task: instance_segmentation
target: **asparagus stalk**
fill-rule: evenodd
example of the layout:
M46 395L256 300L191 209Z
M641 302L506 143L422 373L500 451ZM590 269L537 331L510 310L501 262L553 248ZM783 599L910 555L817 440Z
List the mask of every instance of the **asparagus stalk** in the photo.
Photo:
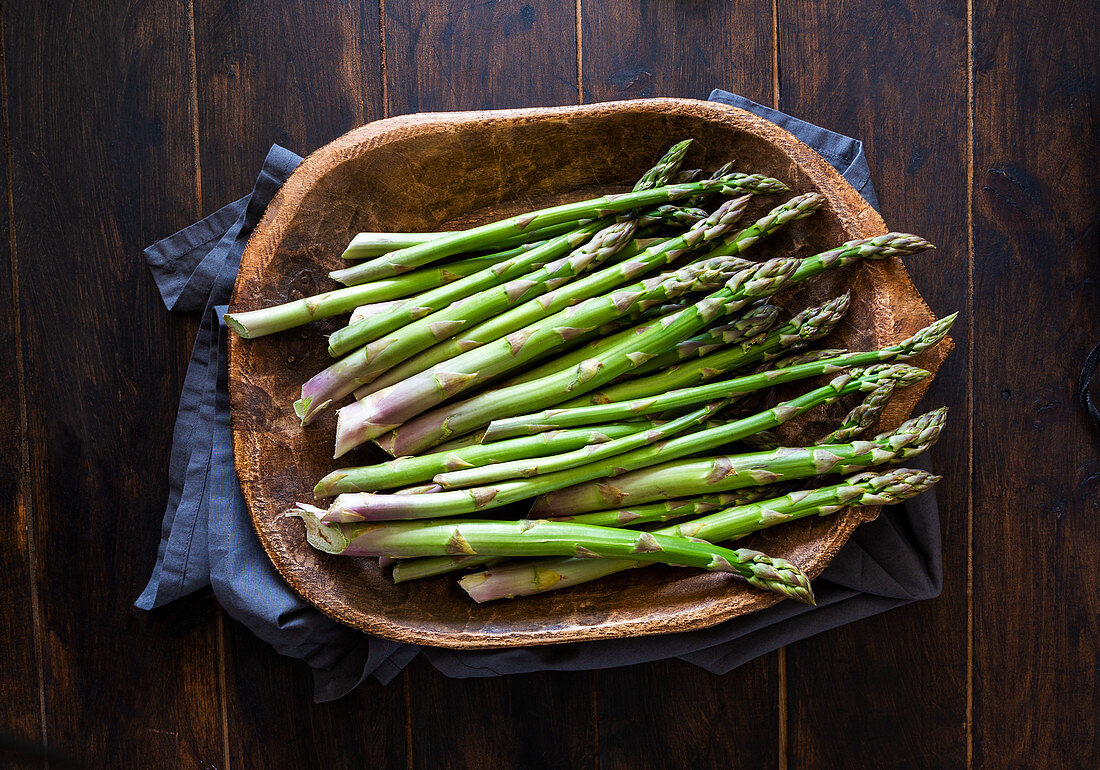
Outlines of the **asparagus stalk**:
M865 259L876 260L909 255L935 248L932 244L916 235L897 232L892 232L871 238L849 241L840 246L807 258L803 260L793 280L797 283L807 280L827 270L850 265ZM720 244L707 253L707 257L739 254L743 249L732 241Z
M752 417L699 431L579 467L522 480L501 482L493 485L426 495L345 494L338 496L326 515L329 523L453 516L494 508L558 490L710 450L761 430L773 428L820 404L833 402L844 393L873 388L886 379L916 380L928 376L926 372L902 365L893 365L837 377L829 384ZM867 463L872 458L861 459L860 449L869 454L882 448L876 442L861 442L858 446L839 444L803 450L791 450L791 456L757 457L753 461L774 464L778 470L770 468L767 474L754 473L758 478L798 478L827 472L841 464ZM885 434L885 439L906 442L908 434ZM767 482L756 480L734 486L749 486ZM833 462L821 462L826 457L834 458ZM875 456L888 457L879 450ZM749 474L744 474L747 482L753 477Z
M334 339L340 334L339 350L343 350L350 339L359 340L365 343L484 289L520 277L534 264L543 264L564 255L585 241L600 228L600 222L594 222L570 233L551 240L524 254L491 266L479 272L422 294L412 302L404 303L388 312L370 316L341 330L330 338L330 353ZM359 384L358 373L368 370L376 350L370 349L365 345L345 356L316 375L303 385L301 398L295 402L294 408L304 425L310 423L328 405L352 392Z
M632 401L556 409L493 421L483 434L483 442L495 441L510 437L589 424L611 422L692 406L696 404L743 395L776 385L825 374L833 374L845 368L908 360L935 345L948 333L958 314L953 314L931 324L900 343L874 351L850 353L686 389L670 391L661 395Z
M592 512L566 517L549 517L553 520L614 527L632 527L654 523L661 523L707 513L776 496L775 487L768 486L735 490L731 492L700 496L679 500L666 500L628 508Z
M693 426L713 414L727 402L720 401L709 404L663 426L627 436L583 449L548 457L528 458L486 466L441 473L432 480L444 489L482 485L509 478L527 478L570 468L622 454L667 438L674 433ZM836 399L845 393L880 389L874 385L869 385L864 378L871 377L871 383L882 382L894 385L909 384L927 376L927 372L901 364L876 366L862 371L857 370L851 373L851 378L837 387L835 381L820 391L803 397L810 402L831 397L830 388L836 391ZM724 426L705 429L720 433Z
M909 420L893 431L882 434L869 440L794 449L783 447L774 450L676 461L657 464L617 477L614 482L584 483L543 496L532 507L532 515L561 517L626 505L631 506L656 500L716 493L780 480L808 477L792 474L791 470L805 463L845 474L863 467L906 461L923 452L937 440L946 419L946 409L941 408ZM852 447L838 452L834 447Z
M434 232L403 233L369 232L357 234L341 256L345 259L354 260L376 257L400 249L409 247L454 234L461 231L438 231ZM638 217L638 227L655 224L688 225L708 216L704 210L690 206L663 204L647 211ZM497 248L508 249L559 236L588 223L588 219L562 223L526 232L500 242ZM339 280L340 270L331 272L330 276ZM495 255L487 255L476 259L491 260Z
M657 187L647 190L601 197L557 206L519 215L477 227L384 255L344 271L344 282L359 283L400 274L416 267L460 253L492 247L501 240L535 228L592 217L601 217L627 210L644 208L701 194L777 193L790 189L780 181L759 175L747 175L734 173L717 180Z
M656 224L690 226L707 218L708 214L705 210L693 207L666 204L649 210L640 215L636 220L639 227Z
M528 245L491 255L463 260L439 267L422 268L400 276L335 290L252 311L226 313L225 322L242 338L251 339L282 331L347 312L361 305L401 299L448 284L491 267L501 261L517 256L536 247Z
M806 490L760 502L731 508L682 524L674 524L656 531L661 534L688 536L711 542L719 542L737 538L767 527L809 516L830 514L846 508L897 503L923 493L941 479L923 471L900 468L881 473L861 473L848 478L842 483L814 490ZM618 562L560 558L507 564L465 578L459 583L476 587L480 601L538 593L572 586L628 569L645 566L641 560L629 559Z
M704 357L729 345L742 345L759 336L769 333L778 321L780 312L778 307L769 303L767 299L761 299L748 308L738 319L730 323L711 327L700 334L688 339L633 370L629 376L634 377L656 371L670 370L685 360Z
M405 522L328 527L320 523L319 509L300 504L299 510L287 513L304 520L310 545L329 553L366 556L411 557L431 555L453 555L528 556L564 555L595 559L626 558L640 562L662 563L731 573L762 589L812 604L813 597L808 578L793 564L746 549L732 550L693 539L564 522L529 520L513 521ZM476 582L463 587L478 601Z
M372 491L416 484L429 481L437 474L460 469L570 451L653 429L658 425L652 422L633 422L591 427L570 431L557 431L487 444L474 444L420 456L406 456L375 465L339 469L328 474L317 483L313 494L319 498L350 492Z
M632 375L644 369L651 370L653 362L661 362L660 369L669 366L676 361L688 358L694 355L704 355L715 348L748 340L766 331L776 320L779 312L778 308L763 301L749 308L741 317L731 323L713 327L701 334L679 343L671 350L635 368ZM512 378L504 385L509 386L538 379L577 365L588 359L595 358L632 337L638 336L653 328L653 321L639 324L612 335L599 337L592 342L556 358L543 365ZM665 315L684 308L669 308Z
M825 202L825 197L818 193L808 193L794 197L777 207L748 227L730 236L718 244L708 254L731 256L743 253L761 240L771 235L788 223L804 219L820 209Z
M731 173L735 165L734 161L729 161L713 171L707 180L715 180L725 176ZM701 205L707 196L703 195L694 197L688 199L685 203L689 206ZM689 180L679 180L682 181L693 181L703 174L701 170L696 170L697 172L695 179Z
M762 487L715 495L701 496L687 500L665 501L628 509L594 512L556 520L601 526L628 527L657 522L664 522L738 505L743 505L768 497L776 496L777 492L768 493L773 487ZM392 577L395 583L425 578L464 569L502 561L498 557L478 556L442 556L400 560L393 566Z
M476 294L489 288L521 277L530 272L537 265L544 265L581 246L610 222L609 218L590 222L525 253L501 262L451 285L417 297L416 306L410 305L406 312L395 313L350 325L334 333L329 339L329 353L338 356L374 340L436 310L440 310L453 302Z
M847 414L837 429L815 442L819 444L830 443L839 443L851 440L867 431L878 418L896 389L896 385L892 383L885 383L867 394L864 400Z
M390 311L400 306L406 300L395 300L391 301L360 305L353 310L348 322L352 324L371 316Z
M810 308L796 315L778 329L760 337L748 339L737 345L643 378L621 382L562 403L562 408L627 401L698 385L757 361L777 356L781 351L796 349L828 335L847 312L851 300L847 293L818 306Z
M388 384L395 384L457 357L478 347L501 340L511 333L518 333L583 301L603 294L660 266L667 265L691 250L702 247L729 231L743 212L751 196L741 196L723 204L705 220L699 222L682 235L654 243L635 257L563 286L480 324L452 339L434 346L396 367L381 378Z
M436 475L432 480L446 490L481 485L506 479L530 477L565 470L618 455L628 451L649 445L695 427L722 408L726 402L717 401L695 410L665 424L605 442L588 446L568 452L531 459L527 458L448 471Z
M666 184L679 170L686 153L693 141L692 139L687 139L674 144L658 161L655 165L642 174L633 188L635 192L652 189Z
M454 338L439 343L401 363L392 367L370 382L357 388L354 392L355 399L359 400L369 395L406 379L446 359L435 360L444 347L456 346L455 355L481 345ZM663 305L643 310L636 310L622 318L616 319L572 340L573 344L580 345L596 340L603 340L634 325L668 313L675 309L683 309L682 305ZM636 256L664 238L634 238L614 257L618 261L623 261ZM493 318L473 328L479 328L487 323L493 323ZM524 305L513 309L521 309Z
M379 445L396 455L418 453L452 436L480 428L496 417L534 406L548 406L606 383L705 327L716 317L739 309L755 298L769 295L782 288L797 265L797 260L778 259L762 263L736 262L745 266L735 272L725 286L689 308L664 318L643 334L627 340L596 358L584 361L576 366L537 380L492 390L457 404L432 411L392 431L391 435L379 441Z
M360 233L354 236L341 256L347 260L359 260L377 257L388 253L456 234L461 231L439 231L435 232L400 233L372 232ZM508 239L504 239L496 245L498 249L512 248L539 240L545 240L568 232L577 227L582 221L568 221L542 228L527 231ZM335 270L330 276L340 272Z
M636 228L633 220L614 224L597 232L587 243L564 257L506 283L491 287L406 324L394 332L370 342L356 359L367 362L360 366L342 368L346 376L355 377L351 385L340 389L349 392L357 386L371 381L396 364L471 325L497 314L512 306L541 295L611 257L632 240Z
M643 281L608 295L594 298L496 342L473 350L341 409L338 414L336 458L365 441L379 436L447 399L499 375L515 369L574 337L628 312L641 301L663 299L721 283L730 278L730 263L719 261L705 265L690 266L675 272Z

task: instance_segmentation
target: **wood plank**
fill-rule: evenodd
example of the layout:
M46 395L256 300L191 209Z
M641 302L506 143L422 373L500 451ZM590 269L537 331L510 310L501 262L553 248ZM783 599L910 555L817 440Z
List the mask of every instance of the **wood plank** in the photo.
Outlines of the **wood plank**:
M775 767L779 764L780 678L777 673L778 652L751 661L721 677L682 661L669 660L597 672L599 754L600 765L613 768L659 766L663 768L737 767Z
M394 768L407 766L405 698L400 677L385 687L371 678L341 700L318 704L313 702L313 677L305 663L277 655L271 647L228 617L225 622L227 666L229 768Z
M574 3L570 0L476 3L467 0L387 2L385 8L388 114L430 111L501 108L577 103ZM587 767L593 763L595 741L591 707L591 677L587 674L544 674L450 681L421 659L409 671L411 765L415 767Z
M719 88L740 94L761 103L772 105L773 89L772 6L770 0L701 2L690 0L643 0L636 2L582 0L583 95L586 102L666 96L706 99L712 89Z
M42 678L36 646L37 624L34 610L37 600L37 587L32 571L33 530L26 499L26 489L22 481L27 455L18 308L16 292L17 266L11 244L9 193L11 173L6 91L6 61L0 47L0 74L5 74L3 116L0 132L4 149L2 187L4 212L0 226L0 248L4 256L0 268L0 307L5 308L0 320L0 355L7 364L0 366L0 414L7 416L0 424L0 445L7 449L0 454L0 513L8 524L0 530L0 594L9 598L8 609L0 619L0 638L7 640L7 654L0 666L0 724L5 737L33 745L42 743L43 729L40 705Z
M462 680L445 678L421 657L410 666L410 705L412 745L411 767L422 768L491 769L500 768L583 768L595 766L595 735L592 714L592 674L588 672L548 672Z
M966 309L967 241L966 198L966 4L961 0L905 1L884 7L848 0L824 5L779 0L780 107L788 113L863 140L887 227L921 234L939 245L936 252L906 260L915 284L938 316ZM963 317L952 332L956 346L922 403L930 407L946 404L951 408L951 425L932 453L936 468L947 476L937 490L941 510L945 576L943 595L813 637L789 648L790 767L835 767L896 761L905 766L961 766L965 764L967 596L967 486L966 321Z
M211 211L250 190L262 161L273 142L304 155L357 126L382 117L378 2L329 0L268 3L255 0L227 3L214 0L195 0L195 20L200 154L205 208Z
M3 8L13 171L14 243L18 266L23 366L28 390L29 495L26 504L36 537L35 566L39 583L47 740L52 749L75 756L90 766L191 766L223 764L211 607L195 600L171 611L146 617L131 607L152 567L166 494L168 446L187 348L185 328L168 318L142 260L140 248L196 218L186 7L158 0L145 4L8 2Z
M201 173L204 207L210 211L248 192L270 145L275 142L303 155L361 124L382 117L378 4L374 2L296 2L270 3L254 0L232 3L198 0L195 4L195 22ZM305 663L284 658L228 616L224 623L227 738L230 767L388 767L405 765L405 702L399 683L385 689L371 680L337 703L313 704L312 677Z
M488 2L465 0L391 0L385 3L386 55L388 114L395 115L418 112L561 105L577 102L575 12L573 0L539 0Z
M1077 403L1074 390L1086 352L1100 337L1100 259L1096 229L1100 213L1096 119L1100 7L1084 0L1042 6L1041 13L1012 2L975 1L973 25L974 164L973 175L974 300L974 670L974 765L984 767L1095 767L1100 765L1100 745L1097 741L1097 649L1100 645L1100 579L1093 567L1100 559L1100 459L1100 441Z
M611 767L645 766L657 757L667 767L732 766L776 766L780 743L780 655L773 652L720 677L680 661L667 661L597 672L599 761ZM583 93L585 102L663 96L681 96L705 99L716 86L770 105L772 94L772 12L769 0L746 3L720 2L590 2L582 2ZM684 729L683 714L691 713L696 721L690 730Z

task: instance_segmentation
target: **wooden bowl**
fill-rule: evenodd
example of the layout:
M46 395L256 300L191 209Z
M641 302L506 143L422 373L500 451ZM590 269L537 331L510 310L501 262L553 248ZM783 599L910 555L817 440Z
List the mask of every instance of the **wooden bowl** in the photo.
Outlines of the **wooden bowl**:
M233 300L233 310L250 310L332 288L327 272L341 264L340 253L357 231L423 231L467 226L556 203L624 190L671 144L688 136L696 139L684 166L711 169L732 158L740 169L778 177L797 193L818 190L828 198L826 210L788 227L746 256L757 258L820 251L848 240L886 233L882 219L836 171L786 131L752 114L716 103L676 99L655 99L555 108L411 115L374 122L344 135L306 158L274 199L244 252ZM329 363L322 338L340 326L335 320L249 342L230 334L230 388L236 469L256 530L275 567L294 589L327 615L363 631L399 641L454 648L493 648L684 631L706 627L779 601L727 575L661 567L631 571L582 586L518 600L475 605L456 585L454 575L394 586L373 559L325 555L307 545L300 520L280 517L296 501L310 501L313 483L333 468L385 459L374 446L358 450L337 462L332 459L335 419L332 411L304 430L291 409L301 383ZM869 350L898 341L935 320L897 259L863 264L822 277L778 299L791 310L853 288L853 307L827 346ZM821 572L861 522L874 518L879 509L861 509L773 528L738 543L799 563L812 578ZM891 429L909 416L931 378L895 397L880 426ZM820 436L827 418L836 419L849 405L836 405L793 427L788 437L805 428ZM914 362L935 372L950 347L947 341ZM759 196L744 220L748 221L790 196Z

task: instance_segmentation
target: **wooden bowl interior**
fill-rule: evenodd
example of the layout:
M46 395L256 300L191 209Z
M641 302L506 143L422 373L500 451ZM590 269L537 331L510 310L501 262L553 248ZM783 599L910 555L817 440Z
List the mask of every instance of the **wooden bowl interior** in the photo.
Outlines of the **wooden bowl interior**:
M460 116L414 116L364 127L311 156L275 201L246 251L233 303L234 309L254 309L332 288L326 272L341 265L340 253L356 231L417 231L463 227L551 204L625 189L675 141L689 136L696 139L684 165L708 171L733 158L739 170L777 176L798 193L818 189L829 197L828 209L790 226L746 255L754 259L821 251L846 240L885 232L880 219L824 162L772 126L742 112L703 103L660 100L656 103ZM361 449L336 462L331 458L336 418L331 411L305 430L300 427L291 407L303 382L330 362L321 340L342 324L332 320L259 340L231 342L231 388L238 471L259 535L279 571L300 593L330 615L362 630L401 640L455 647L493 647L688 630L773 604L777 600L724 575L660 567L631 571L580 587L514 601L475 606L456 585L454 575L394 586L372 559L334 557L314 551L305 543L301 523L279 515L296 501L310 501L313 482L334 468L386 459L374 446ZM792 312L852 288L854 301L848 317L823 345L867 350L903 338L933 320L896 260L837 271L778 298ZM859 522L878 513L872 509L791 523L740 542L791 560L817 575ZM846 402L818 412L783 432L791 441L802 430L818 436L852 404ZM909 415L924 386L897 397L881 423L890 428ZM744 218L747 223L790 195L755 198ZM915 363L935 369L945 351L934 350Z

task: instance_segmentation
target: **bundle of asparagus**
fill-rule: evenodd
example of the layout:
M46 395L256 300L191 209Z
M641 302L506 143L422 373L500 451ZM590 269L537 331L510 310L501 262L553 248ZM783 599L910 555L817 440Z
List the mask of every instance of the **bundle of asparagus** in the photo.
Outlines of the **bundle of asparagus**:
M399 582L488 565L458 582L476 602L554 590L653 562L723 572L765 591L812 604L809 578L792 562L721 543L800 517L904 500L929 488L939 477L902 468L886 469L928 449L942 430L946 413L939 409L861 441L895 391L928 376L905 362L939 342L954 323L950 315L896 345L865 352L806 348L829 334L849 310L847 293L783 319L779 305L768 301L782 290L844 265L925 251L931 243L899 232L846 243L816 255L753 261L753 245L821 209L826 199L817 193L797 195L738 230L751 198L789 190L780 180L720 168L707 180L679 169L691 140L676 144L626 193L543 209L463 231L439 233L361 233L354 237L342 257L362 261L329 274L346 287L274 307L226 315L228 325L244 338L258 337L349 312L349 323L328 339L328 351L339 359L304 384L294 408L304 425L354 392L354 400L337 411L336 458L370 441L396 458L385 463L336 469L315 484L316 498L334 497L327 509L301 502L286 514L302 519L309 544L328 553L395 560L392 577ZM829 432L784 448L770 432L819 407L858 394L862 400ZM764 410L750 405L754 394L822 375L829 380ZM533 500L525 519L507 507ZM730 454L739 441L755 451ZM827 475L855 473L838 484Z

